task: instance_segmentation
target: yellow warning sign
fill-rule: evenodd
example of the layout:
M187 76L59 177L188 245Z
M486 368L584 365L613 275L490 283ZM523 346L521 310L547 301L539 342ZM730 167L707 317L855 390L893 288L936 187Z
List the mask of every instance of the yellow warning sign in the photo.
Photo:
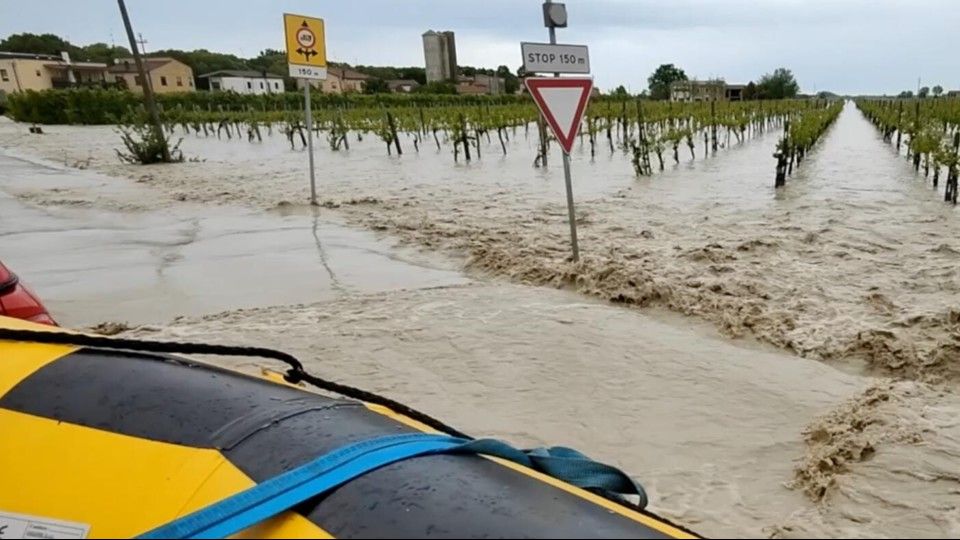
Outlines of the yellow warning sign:
M326 65L327 67L325 44L324 23L322 19L292 14L284 14L284 21L286 49L291 77L310 79L326 79Z

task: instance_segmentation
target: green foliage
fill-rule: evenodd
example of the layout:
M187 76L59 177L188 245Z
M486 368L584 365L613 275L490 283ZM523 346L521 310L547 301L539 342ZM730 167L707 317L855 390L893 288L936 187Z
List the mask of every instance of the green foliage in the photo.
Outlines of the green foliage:
M609 94L612 96L623 98L631 96L630 95L627 89L623 85L619 85Z
M130 92L114 89L87 88L77 89L36 91L31 90L12 94L7 98L10 115L17 121L45 124L105 124L114 123L132 110L140 107L140 98Z
M821 136L839 115L843 108L843 103L839 101L834 101L820 107L818 102L816 106L804 108L791 117L791 122L789 130L779 142L777 149L785 155L792 155L798 153L802 156Z
M648 85L651 99L662 100L669 99L670 95L670 85L675 82L688 80L687 76L683 70L671 64L662 64L655 71L648 79Z
M0 51L57 55L64 51L70 53L71 57L80 57L80 48L73 45L67 41L53 34L44 34L40 35L29 33L22 33L18 34L12 34L0 42Z
M379 78L375 78L367 81L364 87L364 94L377 94L390 93L390 89L389 86L385 80Z
M946 97L935 100L873 100L861 99L856 102L863 114L889 139L896 130L907 136L907 146L912 154L929 156L938 164L948 166L957 165L958 153L953 144L953 138L960 123L960 99Z
M903 91L897 96L900 98L904 98L906 99L913 98L914 95L912 91L906 90L908 91Z
M505 82L505 92L508 94L514 94L520 89L520 79L505 65L500 65L496 71L496 75L503 78Z
M170 161L175 162L183 161L183 156L179 149L182 139L171 147L168 138L163 133L158 131L135 115L130 115L117 127L127 152L115 149L118 156L124 162L134 164L150 164L164 162L164 150L169 148Z
M29 33L11 34L0 42L0 51L56 55L62 52L68 52L72 60L108 63L119 57L126 57L130 55L129 50L123 47L110 46L104 43L96 43L81 47L74 45L60 37L53 34L44 34L40 35Z
M442 95L446 94L449 95L453 94L453 95L457 94L456 86L450 82L441 82L435 81L421 86L413 90L413 93L424 94L437 94Z
M111 64L118 58L127 58L131 57L131 53L127 48L118 46L112 46L98 42L82 47L82 56L78 58L72 57L74 59L78 60Z
M937 85L933 87L932 91L934 96L938 97L943 94L944 90L942 86L941 85Z
M750 81L743 90L742 97L743 100L754 100L759 98L759 90L756 84L752 81Z
M919 89L918 97L922 98L926 98L928 97L930 92L930 88L925 86Z
M782 67L777 69L772 73L766 74L762 76L757 85L760 99L786 99L795 98L799 92L799 85L790 70Z
M74 88L12 93L8 97L8 112L16 121L46 124L113 124L133 110L141 109L141 96L119 89ZM247 111L274 112L298 111L302 106L303 96L299 91L277 94L247 95L230 92L185 92L181 93L158 94L156 98L164 117L176 119L187 113L205 113L213 115ZM426 85L431 92L417 92L409 94L313 94L312 101L316 109L361 108L388 106L412 107L486 105L530 103L527 96L501 95L495 96L457 95L453 84Z

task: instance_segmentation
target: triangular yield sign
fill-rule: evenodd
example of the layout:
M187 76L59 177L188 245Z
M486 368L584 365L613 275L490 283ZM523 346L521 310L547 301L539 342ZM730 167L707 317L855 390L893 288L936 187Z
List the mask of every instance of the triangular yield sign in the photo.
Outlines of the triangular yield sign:
M562 148L565 153L570 153L591 93L593 84L592 78L586 77L579 77L549 78L527 78L525 82L526 86Z

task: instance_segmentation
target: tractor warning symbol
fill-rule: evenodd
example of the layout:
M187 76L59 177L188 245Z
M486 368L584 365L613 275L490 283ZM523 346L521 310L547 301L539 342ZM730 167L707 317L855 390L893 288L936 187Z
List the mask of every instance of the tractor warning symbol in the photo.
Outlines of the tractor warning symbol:
M296 52L304 57L309 62L311 56L319 54L314 49L316 38L313 32L306 21L303 21L300 28L297 30L296 37L297 43L299 46L296 50Z

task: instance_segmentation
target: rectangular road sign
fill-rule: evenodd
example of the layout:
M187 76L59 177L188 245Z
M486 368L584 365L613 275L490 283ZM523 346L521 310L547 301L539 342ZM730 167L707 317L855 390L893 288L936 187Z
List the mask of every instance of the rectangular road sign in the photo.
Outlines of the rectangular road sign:
M521 44L524 68L527 73L556 73L589 74L590 68L588 47L583 45L552 44L523 42Z
M323 19L291 14L284 14L284 23L287 58L291 77L306 79L325 79L327 63L325 45L324 23Z

